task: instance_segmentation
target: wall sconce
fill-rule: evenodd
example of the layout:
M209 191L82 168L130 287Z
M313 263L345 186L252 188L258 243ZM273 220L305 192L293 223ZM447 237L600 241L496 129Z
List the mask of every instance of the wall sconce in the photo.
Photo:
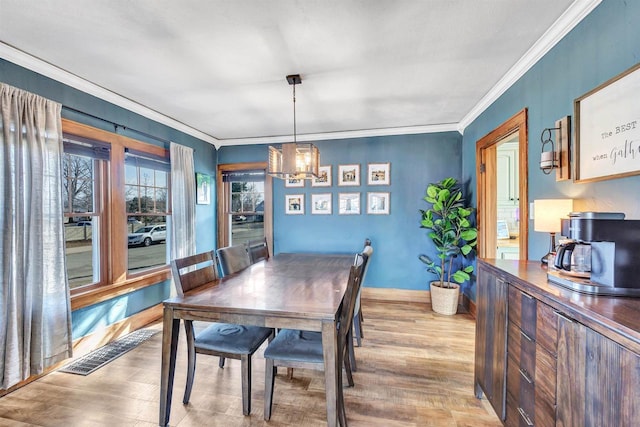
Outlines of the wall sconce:
M556 181L561 181L570 179L569 155L570 123L570 116L566 116L556 122L556 127L544 129L541 134L541 139L542 149L540 163L540 168L544 174L549 174L556 168ZM555 129L556 142L553 141L551 132Z
M555 234L561 231L561 218L567 217L573 210L573 199L539 199L534 201L534 230L540 232L546 232L550 234L550 244L548 253L543 256L541 260L543 264L553 263L556 251Z
M267 173L272 176L283 179L290 177L298 179L310 179L318 176L319 166L319 150L313 143L297 143L296 131L295 86L301 83L301 78L298 74L285 76L287 81L293 88L293 143L285 143L278 146L269 146Z

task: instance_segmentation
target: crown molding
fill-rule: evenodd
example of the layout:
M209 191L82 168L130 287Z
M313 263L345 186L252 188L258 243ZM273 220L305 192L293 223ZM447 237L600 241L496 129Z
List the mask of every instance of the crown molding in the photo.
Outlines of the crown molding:
M373 137L427 133L450 132L458 132L458 123L416 126L372 129L348 131L343 131L308 134L297 134L295 139L299 142L311 142L321 140L333 140L355 138ZM255 144L274 144L292 142L294 135L284 135L280 136L261 137L247 138L218 139L218 146L246 145Z
M569 7L551 26L522 57L496 84L467 114L459 123L457 129L462 135L465 128L470 124L512 86L521 77L547 53L580 22L600 4L602 0L575 0Z
M88 81L51 64L4 43L0 42L0 57L25 68L50 78L81 91L155 121L212 144L216 145L219 141L214 137L160 113L145 106Z

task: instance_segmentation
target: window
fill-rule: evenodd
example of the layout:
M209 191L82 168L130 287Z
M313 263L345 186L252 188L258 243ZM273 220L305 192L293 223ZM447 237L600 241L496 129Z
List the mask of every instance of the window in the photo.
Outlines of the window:
M272 243L271 208L271 177L265 175L266 163L244 163L240 164L223 164L218 167L217 191L219 196L218 205L218 247L244 243L249 240L267 237L270 247Z
M229 188L231 200L229 215L229 222L231 226L229 232L229 241L231 245L243 243L253 239L259 239L264 237L264 183L265 175L264 171L238 171L233 173L227 173L223 175L223 181L230 184L227 188Z
M65 254L70 287L75 288L86 285L100 283L103 277L100 260L102 254L100 243L104 238L103 216L100 207L104 205L102 182L101 176L108 166L109 152L108 146L97 141L93 141L71 135L64 135L63 180L63 194L65 233Z
M169 253L166 243L167 236L168 202L170 172L169 163L164 158L155 158L147 154L129 150L125 158L125 199L127 219L128 239L128 274L134 274L147 269L168 264Z
M72 296L82 294L80 306L87 305L106 295L102 290L106 287L117 292L119 287L126 286L128 290L150 285L171 277L168 267L170 213L168 200L170 193L170 167L167 149L63 119L64 145L63 175L66 258ZM101 291L92 297L94 290Z

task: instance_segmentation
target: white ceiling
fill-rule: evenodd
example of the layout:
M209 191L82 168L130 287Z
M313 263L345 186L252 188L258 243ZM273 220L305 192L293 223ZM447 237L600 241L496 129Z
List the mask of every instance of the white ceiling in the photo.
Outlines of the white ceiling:
M302 84L296 87L297 134L299 140L454 130L460 131L601 1L597 0L197 0L182 1L166 0L0 0L0 56L6 59L218 145L284 141L293 133L292 89L285 80L286 74L302 74Z

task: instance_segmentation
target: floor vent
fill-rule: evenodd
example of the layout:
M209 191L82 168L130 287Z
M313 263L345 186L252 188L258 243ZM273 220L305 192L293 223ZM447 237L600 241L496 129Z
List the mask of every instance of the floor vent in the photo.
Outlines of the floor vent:
M160 330L144 329L140 329L110 343L68 364L58 371L63 372L81 375L87 375L119 357L155 335Z

